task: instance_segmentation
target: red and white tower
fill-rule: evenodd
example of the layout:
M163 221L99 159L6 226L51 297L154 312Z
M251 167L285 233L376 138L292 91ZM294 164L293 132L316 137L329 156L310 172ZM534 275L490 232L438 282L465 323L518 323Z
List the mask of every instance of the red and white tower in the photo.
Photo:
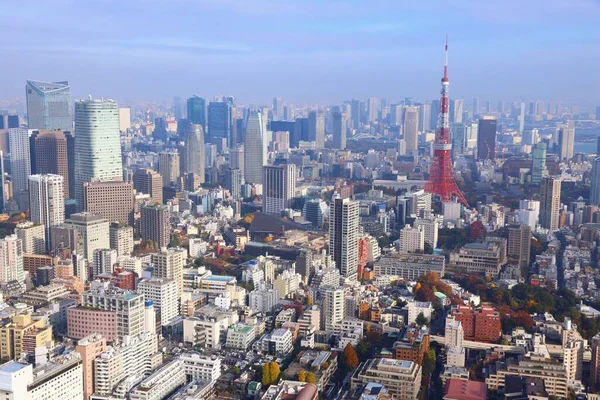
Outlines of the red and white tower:
M444 74L440 84L442 84L438 125L434 145L434 154L431 166L428 180L425 185L425 191L439 197L442 202L451 202L456 198L459 202L468 207L468 203L456 183L454 176L451 157L451 150L452 146L451 142L449 126L449 100L448 96L449 82L447 73L448 63L448 43L446 37L445 52Z

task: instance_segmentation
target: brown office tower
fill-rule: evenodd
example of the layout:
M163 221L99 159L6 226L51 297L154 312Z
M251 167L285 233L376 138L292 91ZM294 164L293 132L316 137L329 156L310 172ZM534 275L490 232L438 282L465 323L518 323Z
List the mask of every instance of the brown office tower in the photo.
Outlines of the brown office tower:
M169 244L170 238L170 215L167 205L157 204L153 205L145 205L141 207L140 230L141 239L153 241L160 247L165 247Z
M32 164L32 174L53 174L62 176L64 180L63 189L65 199L69 199L69 163L67 141L65 134L61 130L51 131L45 131L41 130L33 133L30 140L33 145Z
M133 175L133 184L136 191L141 193L150 194L152 203L163 203L163 198L162 191L163 183L161 175L157 172L151 169L137 169Z
M108 181L106 182L90 182L84 183L84 210L106 219L111 222L117 221L126 224L133 225L134 193L132 184L128 182L118 181Z
M507 255L511 258L516 259L520 267L528 267L530 260L530 250L532 235L530 225L516 225L514 226L510 226L508 230L508 244Z

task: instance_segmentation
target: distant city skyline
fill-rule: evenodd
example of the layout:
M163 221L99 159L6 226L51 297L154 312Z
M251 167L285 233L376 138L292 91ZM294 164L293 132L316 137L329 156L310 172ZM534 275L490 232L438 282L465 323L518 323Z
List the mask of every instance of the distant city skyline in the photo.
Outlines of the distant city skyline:
M161 100L179 96L186 98L194 94L210 99L215 94L233 94L242 104L271 104L273 97L281 97L284 103L336 104L346 99L375 97L399 100L407 96L424 100L437 98L444 36L449 34L451 98L493 100L539 99L591 107L600 104L600 78L596 69L600 61L598 26L600 3L594 0L477 2L464 0L452 2L434 1L408 4L388 1L346 1L207 0L200 2L177 0L167 4L151 1L73 3L62 1L36 4L34 11L27 5L15 4L0 24L0 48L7 54L18 54L0 67L0 79L5 99L24 101L24 84L27 79L50 81L70 80L73 99L84 98L88 95L116 99L121 104L145 100Z

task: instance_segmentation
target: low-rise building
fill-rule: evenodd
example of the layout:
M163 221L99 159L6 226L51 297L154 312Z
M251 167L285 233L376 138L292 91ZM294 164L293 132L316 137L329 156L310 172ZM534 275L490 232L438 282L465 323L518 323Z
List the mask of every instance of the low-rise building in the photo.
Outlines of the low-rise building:
M351 388L354 390L364 386L370 382L375 382L384 385L392 396L399 399L417 399L420 388L421 380L421 366L416 363L409 361L384 358L378 358L376 359L370 359L360 364L351 377Z
M226 347L235 349L244 350L248 350L252 343L255 339L255 330L253 326L246 325L242 324L236 324L229 327L227 331Z
M292 333L286 329L280 328L272 331L272 332L265 335L253 345L253 350L278 356L286 356L293 350Z
M445 271L445 257L438 255L400 253L399 253L391 253L380 258L374 265L374 276L391 276L413 281L428 272L436 272L440 277L444 275Z

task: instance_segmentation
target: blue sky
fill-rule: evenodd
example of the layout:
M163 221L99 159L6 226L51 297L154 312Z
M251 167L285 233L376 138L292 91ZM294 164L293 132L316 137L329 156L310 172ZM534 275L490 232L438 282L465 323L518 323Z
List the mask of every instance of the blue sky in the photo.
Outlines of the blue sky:
M91 95L116 98L122 102L138 100L159 100L194 94L209 97L220 94L234 94L240 103L269 103L274 95L294 103L336 103L349 98L383 97L392 100L405 98L432 99L437 97L442 69L444 36L449 34L451 97L470 99L474 96L487 100L539 99L586 105L600 104L600 0L448 0L444 1L370 0L329 1L325 0L50 0L45 1L23 0L0 8L0 50L4 55L0 70L2 97L23 98L25 79L70 80L74 97Z

